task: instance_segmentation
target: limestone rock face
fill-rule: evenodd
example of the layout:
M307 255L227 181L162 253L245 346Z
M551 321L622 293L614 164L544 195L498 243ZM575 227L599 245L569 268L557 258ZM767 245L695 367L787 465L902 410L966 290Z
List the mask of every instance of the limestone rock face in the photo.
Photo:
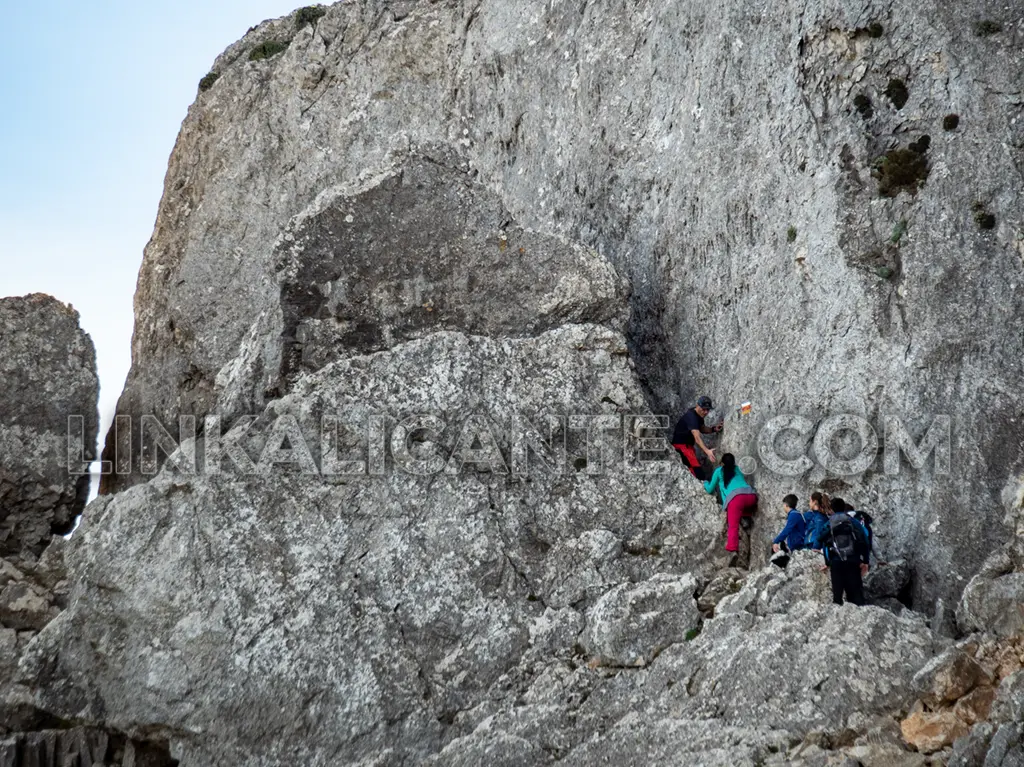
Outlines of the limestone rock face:
M1024 631L1024 540L1015 538L987 558L981 571L968 583L957 609L957 622L962 631L991 631L1003 636L1012 636Z
M897 416L918 441L937 416L950 416L953 459L948 474L929 457L924 467L886 475L880 455L858 474L833 478L829 487L876 514L876 531L888 557L905 556L915 570L913 601L929 610L937 596L951 602L1001 537L999 492L1021 463L1024 344L1024 242L1020 152L1024 143L1018 85L1024 77L1019 8L970 3L780 2L753 10L742 1L713 6L685 0L650 5L480 2L363 2L336 4L314 23L297 25L295 15L260 24L213 63L219 79L193 103L172 156L157 224L140 274L133 365L120 407L122 413L153 413L173 424L179 412L208 413L224 393L217 381L258 318L281 294L275 268L281 234L327 190L343 188L368 203L399 184L395 177L376 188L363 186L414 148L444 144L467 157L471 175L509 211L507 260L490 273L514 289L518 228L551 234L602 252L632 284L629 342L654 410L676 414L697 393L709 392L726 407L725 447L758 458L756 438L770 416L793 413L813 421L845 412L865 417L881 437L886 416ZM320 279L296 288L326 312L298 324L363 347L382 345L379 319L357 308L369 286L341 281L355 299L332 317L341 295ZM440 321L480 322L441 299L441 283L429 281L397 322L400 336ZM796 490L803 500L826 479L821 451L806 449L816 466L783 478L763 471L758 483L768 499ZM361 242L371 219L356 211L347 230L329 205L309 226ZM426 268L433 243L425 231L403 257ZM500 230L487 229L481 266L499 259ZM255 46L272 41L288 44L283 53L253 61ZM746 399L755 404L752 416L733 419L731 408ZM392 234L417 218L402 214L384 228ZM348 256L338 251L324 265L329 270ZM759 524L756 534L763 544L773 532ZM113 476L106 490L125 486Z
M283 464L250 474L232 469L224 446L224 471L188 477L169 462L155 480L94 502L69 545L71 605L35 640L28 666L42 705L60 717L104 724L133 737L166 731L185 764L324 763L335 753L352 762L383 751L394 761L423 758L441 749L455 719L501 689L501 679L533 652L546 661L573 653L585 616L599 636L618 637L617 653L636 647L650 627L637 613L603 612L603 594L625 582L673 599L652 649L681 641L697 619L694 579L682 577L682 564L697 560L719 530L714 504L697 504L699 487L677 462L668 463L667 482L624 471L621 434L591 445L588 461L567 460L561 476L538 469L519 477L498 463L512 460L510 420L518 412L641 412L644 404L620 334L602 326L569 324L526 339L490 338L443 330L372 354L345 357L299 377L289 394L272 402L248 431L242 425L223 437L224 445L236 439L253 456L274 454ZM398 418L425 411L447 423L423 442L404 434L397 452L410 451L401 467L389 457L384 474L306 474L296 441L281 447L288 423L310 435L312 468L326 467L320 415L337 414L357 428L374 416ZM429 465L461 444L476 451L481 462L438 472ZM467 425L473 414L487 414L499 452L485 455L488 436ZM337 428L337 459L354 460L348 430ZM574 562L560 554L571 541L590 538ZM580 583L580 575L592 570L604 579ZM601 454L610 458L603 474L596 474Z
M442 330L457 330L476 335L514 337L535 335L567 323L596 322L622 331L626 325L628 287L606 259L578 244L524 229L516 223L496 195L474 180L463 158L444 148L422 148L354 188L328 188L292 222L279 243L274 264L279 293L270 298L249 332L247 352L226 365L217 378L218 412L222 417L260 411L267 398L287 392L300 371L315 371L339 357L388 349L400 342Z
M791 552L789 565L784 570L772 564L757 572L751 573L737 593L726 597L719 602L716 608L716 614L736 613L746 611L756 615L767 615L773 613L785 613L799 601L830 603L832 599L829 574L820 572L820 568L823 562L821 554L805 550Z
M580 641L586 651L600 662L626 666L645 665L666 647L677 642L700 627L700 618L695 597L696 581L692 575L676 576L660 574L639 585L623 584L609 591L600 598L587 614L587 627Z
M68 533L87 499L89 476L68 474L68 417L82 416L83 460L94 458L98 421L98 381L92 340L79 328L77 311L48 296L36 294L23 297L0 299L0 557L35 560L54 534Z
M67 547L68 606L54 619L25 586L2 592L14 619L43 630L15 636L19 692L54 718L160 748L185 767L204 765L663 763L741 764L922 763L904 749L898 722L919 721L923 748L944 748L954 737L1003 764L1020 744L1013 673L953 685L970 662L917 675L946 646L918 612L833 606L818 555L797 551L786 570L759 569L785 493L823 487L874 513L877 540L894 569L876 576L879 599L951 604L988 555L1007 538L1004 494L1022 472L1024 205L1019 184L1024 64L1014 9L930 2L631 3L359 1L262 23L222 55L184 122L139 280L132 369L119 410L173 424L181 414L224 417L182 443L157 474L112 475ZM696 393L711 393L726 416L722 448L771 462L756 440L771 415L806 415L814 432L829 415L856 413L877 427L894 414L918 443L936 416L950 416L952 459L887 472L867 439L869 466L826 467L825 448L849 449L847 439L819 440L809 467L757 472L763 503L754 527L754 571L714 574L723 512L677 462L638 461L653 425L630 416L678 410ZM1001 549L963 594L961 627L1010 633L1018 560ZM915 691L932 695L942 711L908 710ZM733 416L733 404L754 402L751 416ZM925 732L940 717L959 728Z

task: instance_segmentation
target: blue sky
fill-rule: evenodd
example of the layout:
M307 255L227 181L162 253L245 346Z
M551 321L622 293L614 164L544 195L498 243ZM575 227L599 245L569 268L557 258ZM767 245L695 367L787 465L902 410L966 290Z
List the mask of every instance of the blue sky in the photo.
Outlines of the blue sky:
M111 416L130 364L133 295L143 251L155 221L167 161L188 106L194 100L199 79L208 72L216 56L259 21L285 15L304 3L299 0L150 0L144 3L124 1L21 3L0 0L0 15L4 20L4 41L0 49L0 249L0 297L42 291L74 305L97 348L101 382L101 413L105 421Z

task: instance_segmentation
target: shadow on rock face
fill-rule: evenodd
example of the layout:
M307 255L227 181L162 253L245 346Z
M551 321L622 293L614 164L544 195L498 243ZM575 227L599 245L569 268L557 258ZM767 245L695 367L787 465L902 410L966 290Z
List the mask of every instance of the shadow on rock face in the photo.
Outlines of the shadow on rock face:
M464 162L448 150L414 154L397 167L382 173L357 192L328 192L294 222L280 252L284 348L281 371L286 380L301 370L316 370L340 355L377 351L440 330L458 330L475 335L519 337L535 335L568 322L591 322L624 327L626 288L609 263L594 252L561 239L518 226L497 195L475 181Z

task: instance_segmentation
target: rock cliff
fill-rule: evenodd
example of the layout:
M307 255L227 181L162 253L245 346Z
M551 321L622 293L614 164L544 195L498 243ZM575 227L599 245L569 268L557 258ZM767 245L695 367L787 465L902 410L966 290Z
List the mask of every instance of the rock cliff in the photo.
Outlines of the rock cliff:
M48 296L38 294L22 297L0 299L0 378L3 382L3 395L0 399L0 556L35 559L54 535L70 532L88 497L89 481L87 467L82 475L69 475L68 434L70 417L81 417L81 425L75 428L82 450L75 462L83 464L94 458L98 426L97 401L99 384L96 372L95 353L91 339L79 328L78 312Z
M698 392L709 392L728 407L750 399L755 415L728 424L726 447L757 457L756 435L771 416L799 413L818 426L825 417L847 412L863 417L882 435L885 417L896 416L919 441L937 416L951 417L952 459L949 473L904 465L899 475L884 472L881 454L855 476L830 474L812 449L810 467L790 478L763 471L759 481L769 496L826 485L877 513L880 542L907 557L914 571L913 596L929 611L941 596L947 608L1002 536L1000 494L1011 476L1021 473L1024 240L1021 188L1024 111L1021 11L1013 5L878 2L706 6L699 3L505 3L485 2L357 2L263 23L220 56L183 125L170 165L158 222L140 273L132 370L119 410L174 420L180 412L210 413L222 399L225 370L261 312L295 297L275 279L280 237L298 216L320 231L334 214L310 212L327 189L350 190L355 208L384 198L394 180L373 191L364 185L414 148L441 144L461 152L474 179L502 202L478 220L480 240L507 242L514 263L517 233L503 233L501 216L600 251L633 286L628 341L653 410L675 414ZM410 278L435 250L432 231L412 216L395 224L407 306L440 302L449 285ZM366 286L351 285L354 300L339 312L337 294L317 302L355 347L386 343L358 307ZM401 335L452 322L471 332L482 326L462 306L395 319ZM515 291L523 291L490 253L473 266ZM356 212L350 234L338 230L338 244L367 244L359 230L383 222ZM138 472L106 481L108 492L142 479ZM485 298L471 268L466 287Z
M60 590L46 580L48 569L2 573L18 604L35 588L39 635L2 635L21 659L2 668L38 720L3 725L22 733L0 742L0 766L23 767L27 742L43 762L209 765L588 764L1014 764L1021 754L1021 520L1024 236L1022 225L1024 18L1019 8L973 3L838 2L750 4L364 1L309 8L256 27L217 59L183 125L137 290L133 366L118 409L173 426L180 415L198 416L197 432L154 446L108 434L106 459L134 457L130 472L109 475L74 537L42 554L60 564ZM894 415L918 443L938 416L950 416L952 456L886 472L881 449L853 472L823 465L828 439L805 451L815 460L791 477L765 466L755 476L765 501L753 531L753 568L719 570L721 509L678 464L649 450L659 410L675 414L698 392L711 392L727 415L722 447L764 460L757 441L771 416L803 415L814 433L833 415L856 414L879 430ZM775 498L824 486L871 510L885 558L868 583L872 607L832 606L816 555L796 554L785 571L763 562L766 538L780 525ZM731 415L740 400L754 403L752 416Z

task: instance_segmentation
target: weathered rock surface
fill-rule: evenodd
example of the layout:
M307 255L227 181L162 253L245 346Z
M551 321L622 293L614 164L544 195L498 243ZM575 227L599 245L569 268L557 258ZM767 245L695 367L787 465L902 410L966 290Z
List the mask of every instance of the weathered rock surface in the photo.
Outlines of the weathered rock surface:
M54 535L68 532L87 500L89 477L68 474L68 417L82 416L84 458L94 458L98 423L97 403L98 387L94 349L90 338L79 328L77 311L48 296L37 294L22 297L0 299L0 455L0 556L34 561Z
M746 611L756 615L767 615L773 613L785 613L798 602L830 603L832 598L829 574L819 571L823 562L821 554L804 550L791 553L790 562L785 569L770 564L759 571L751 574L738 592L719 601L715 612L719 615Z
M907 598L912 577L912 572L909 563L902 559L898 559L891 562L883 562L873 561L872 566L868 574L864 579L864 591L866 599L873 603L878 603L888 600L897 600L901 597Z
M455 724L471 731L449 743L436 759L437 764L476 764L492 744L525 742L568 764L642 764L647 756L668 762L678 759L703 764L759 764L775 753L787 753L815 731L832 733L839 742L841 733L861 731L879 714L886 716L906 705L911 672L934 651L933 639L921 619L900 618L877 608L858 609L801 603L789 613L758 618L751 615L728 615L707 621L698 638L670 646L645 669L612 672L567 664L551 665L503 704L485 703Z
M523 478L506 473L503 467L468 466L460 473L407 474L389 463L385 476L319 476L286 465L252 475L229 471L189 478L169 465L151 482L94 502L69 546L72 603L35 642L31 665L41 704L56 715L115 728L132 736L166 732L184 764L323 762L336 753L353 762L389 748L394 760L423 758L442 748L447 730L460 712L478 705L539 641L544 659L570 655L582 629L571 614L625 624L597 635L619 637L623 648L634 646L630 615L586 613L604 593L625 582L648 583L660 573L682 573L682 563L696 561L718 533L719 515L712 505L698 503L700 487L673 461L667 483L621 471L622 435L606 444L620 455L601 476L595 449L584 467L570 460L561 477L537 469ZM321 467L320 415L337 413L357 428L371 416L431 412L451 427L414 446L414 459L428 461L455 448L468 414L487 413L506 461L511 452L506 424L518 412L640 412L644 404L619 333L595 325L566 325L527 339L493 339L443 330L374 354L351 356L299 377L290 394L272 402L243 442L254 456L281 447L279 427L290 422L314 437L311 460ZM693 581L675 577L666 583L691 605L679 614L696 616ZM576 562L561 556L562 546L587 537ZM659 646L684 639L660 625Z
M656 410L675 412L699 390L729 405L752 399L754 415L728 423L725 446L757 456L754 438L769 416L792 411L812 418L851 412L868 418L881 434L883 416L895 414L918 440L936 415L950 415L954 457L948 475L932 465L885 476L880 454L866 473L842 478L834 487L876 513L878 538L890 557L905 556L915 570L914 603L929 610L936 596L951 602L1001 536L999 490L1021 466L1022 411L1024 319L1020 176L1022 67L1019 8L935 2L782 2L751 11L745 2L713 7L682 0L657 5L473 2L367 2L334 4L315 24L296 25L294 16L264 23L226 51L212 66L219 78L192 106L172 157L158 220L140 275L133 368L119 409L129 413L153 412L171 424L179 412L208 413L222 395L217 380L258 317L281 293L274 275L279 236L328 189L344 188L366 201L385 192L364 184L416 147L445 144L467 156L475 180L498 196L516 226L554 234L604 253L633 284L630 345ZM759 477L768 499L796 489L804 496L825 479L821 466L794 477ZM330 336L350 337L365 319L352 303L336 327L324 318ZM256 44L286 40L287 50L266 60L249 60ZM963 361L970 360L973 386L960 385ZM408 263L431 251L428 231ZM427 315L405 314L402 327L413 327ZM499 232L480 232L493 248ZM760 544L771 532L759 524Z
M139 280L133 366L119 409L173 424L179 414L246 416L223 435L209 424L152 478L112 476L67 548L68 584L44 562L0 593L12 627L0 639L22 656L11 696L62 722L168 747L181 765L662 763L745 764L927 763L904 748L904 736L924 750L953 749L1010 765L1021 747L1013 650L947 649L918 612L833 606L818 555L798 551L787 568L717 576L711 568L723 515L675 461L662 473L641 473L630 459L645 426L544 422L544 415L599 414L612 420L679 406L700 389L725 405L754 400L754 416L727 419L724 447L752 455L766 417L795 411L818 425L826 415L901 416L917 441L937 414L951 416L953 463L885 474L880 456L853 471L820 465L756 477L765 502L754 531L754 565L759 563L783 493L822 486L875 513L875 534L888 559L907 563L872 577L878 600L951 604L1006 533L1004 497L1022 471L1024 212L1017 150L1024 147L1019 11L968 5L854 2L701 5L696 3L406 2L339 2L309 24L294 16L262 24L222 55L183 126ZM1013 633L1019 561L1001 550L965 591L957 617L963 630ZM538 420L528 445L515 438L518 415ZM284 52L253 57L255 45L275 42ZM182 471L194 453L204 472ZM940 130L953 110L960 128Z
M1024 540L1016 537L998 550L987 559L979 573L971 579L964 591L956 613L957 622L962 632L990 631L1003 636L1010 636L1024 632Z
M944 752L952 745L947 761L951 765L1013 764L1016 733L1014 728L1024 715L1024 634L1009 638L988 634L971 636L946 650L923 667L913 678L913 687L920 695L910 714L901 724L902 734L906 742L922 753Z
M587 613L586 628L581 637L581 643L586 653L601 663L623 666L644 666L665 648L680 641L699 628L701 620L696 601L697 580L691 575L675 576L663 573L639 584L622 584L605 593Z
M328 188L293 221L279 243L275 263L279 293L271 298L250 331L251 349L220 372L217 379L218 411L223 417L262 410L267 397L287 392L300 371L314 371L340 357L390 348L400 342L446 329L494 337L532 336L568 323L601 323L621 331L626 324L628 288L605 258L573 242L527 230L516 224L497 196L473 179L465 161L450 150L421 148L354 188Z

